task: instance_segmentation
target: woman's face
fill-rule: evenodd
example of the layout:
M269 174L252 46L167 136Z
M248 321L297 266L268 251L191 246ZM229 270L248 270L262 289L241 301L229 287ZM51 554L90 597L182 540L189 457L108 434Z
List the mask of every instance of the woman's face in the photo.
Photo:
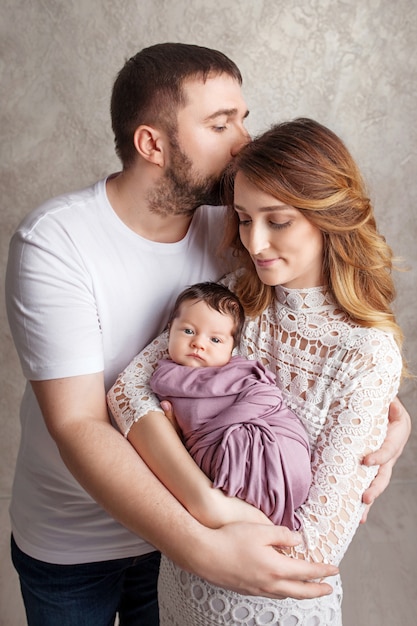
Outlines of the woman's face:
M235 179L234 194L234 206L239 218L239 230L241 241L250 254L260 279L264 284L272 286L281 285L289 288L302 289L324 285L323 266L323 237L321 231L309 222L300 211L279 201L275 197L265 193L252 185L242 173L238 172Z

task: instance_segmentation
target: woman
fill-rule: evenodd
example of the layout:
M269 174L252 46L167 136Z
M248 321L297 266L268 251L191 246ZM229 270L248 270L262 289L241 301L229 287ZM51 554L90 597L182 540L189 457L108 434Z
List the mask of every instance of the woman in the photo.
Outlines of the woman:
M397 392L404 366L400 352L402 336L391 309L394 293L391 250L377 230L374 216L358 168L339 137L313 120L301 119L275 126L239 152L227 177L226 200L231 207L227 243L232 245L242 269L224 281L239 296L249 318L242 341L242 355L262 361L274 373L287 405L299 416L307 431L312 453L312 485L306 502L298 509L303 543L291 550L291 557L339 564L359 524L363 509L362 496L377 471L360 464L366 454L381 447L386 430L388 407ZM160 601L161 623L176 626L222 624L250 624L286 625L341 624L341 584L338 576L333 579L333 594L318 599L299 601L247 597L212 586L163 559L160 575ZM159 358L165 355L166 339L162 336L127 370L110 393L110 403L123 429L122 397L137 395L130 403L129 410L138 408L138 393L142 399L147 393L146 376ZM173 475L166 484L180 500L181 488ZM158 459L163 453L162 449L146 460L158 476ZM132 390L143 368L143 391ZM192 503L182 502L198 517ZM142 453L140 436L133 439ZM200 488L209 492L210 484ZM136 380L129 386L130 375Z

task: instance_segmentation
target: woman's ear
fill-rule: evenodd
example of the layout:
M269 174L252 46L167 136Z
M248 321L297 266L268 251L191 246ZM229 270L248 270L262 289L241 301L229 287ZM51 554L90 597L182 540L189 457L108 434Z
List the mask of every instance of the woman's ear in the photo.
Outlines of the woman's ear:
M162 133L154 127L145 125L141 125L136 130L133 138L135 147L139 155L147 161L161 167L163 167L165 163L165 146L164 137Z

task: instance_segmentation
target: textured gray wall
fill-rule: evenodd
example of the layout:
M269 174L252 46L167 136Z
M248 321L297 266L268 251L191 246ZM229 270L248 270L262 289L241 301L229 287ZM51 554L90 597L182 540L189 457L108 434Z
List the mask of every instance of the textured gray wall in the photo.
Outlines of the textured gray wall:
M251 112L248 122L249 130L256 134L274 122L301 115L315 118L339 133L358 160L368 182L381 229L397 254L405 259L411 271L397 276L398 294L397 313L406 335L407 351L412 368L417 372L416 293L417 178L416 157L417 135L417 74L416 70L417 10L416 0L294 0L169 0L37 0L3 0L0 45L1 98L1 197L0 261L4 269L10 235L23 215L50 196L86 185L120 167L114 154L109 115L109 96L114 77L127 58L143 47L161 41L181 41L219 48L238 62L244 77L244 93ZM17 410L23 382L6 322L2 293L1 314L1 390L0 496L2 525L7 527L7 509L19 432ZM395 469L394 480L405 483L417 480L416 434ZM16 582L0 559L0 576L7 596L0 603L4 610L16 594ZM412 414L417 415L416 386L408 383L400 395ZM18 626L20 618L2 622L0 611L0 623Z

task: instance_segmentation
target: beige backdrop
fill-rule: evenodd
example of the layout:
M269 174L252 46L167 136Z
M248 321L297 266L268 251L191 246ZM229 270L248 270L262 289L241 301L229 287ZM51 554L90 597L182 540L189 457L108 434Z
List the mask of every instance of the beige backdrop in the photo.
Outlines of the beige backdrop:
M10 235L24 214L50 196L83 186L118 168L110 129L109 98L114 77L125 61L140 48L161 41L181 41L219 48L238 62L244 77L244 92L251 111L248 127L255 134L276 121L300 115L313 117L332 128L343 137L366 174L381 228L398 255L406 259L411 271L398 276L398 315L405 332L410 364L417 373L416 305L417 131L417 75L416 71L417 7L415 0L214 0L3 0L0 25L1 73L1 264L4 269ZM372 509L369 521L358 533L342 566L345 584L344 626L406 626L416 623L416 598L417 438L415 433L396 468L390 488ZM25 623L16 578L8 557L8 507L15 456L19 438L18 405L23 382L6 321L2 293L1 320L2 351L1 356L0 551L0 625L20 626ZM404 385L401 396L411 413L417 416L416 386Z

